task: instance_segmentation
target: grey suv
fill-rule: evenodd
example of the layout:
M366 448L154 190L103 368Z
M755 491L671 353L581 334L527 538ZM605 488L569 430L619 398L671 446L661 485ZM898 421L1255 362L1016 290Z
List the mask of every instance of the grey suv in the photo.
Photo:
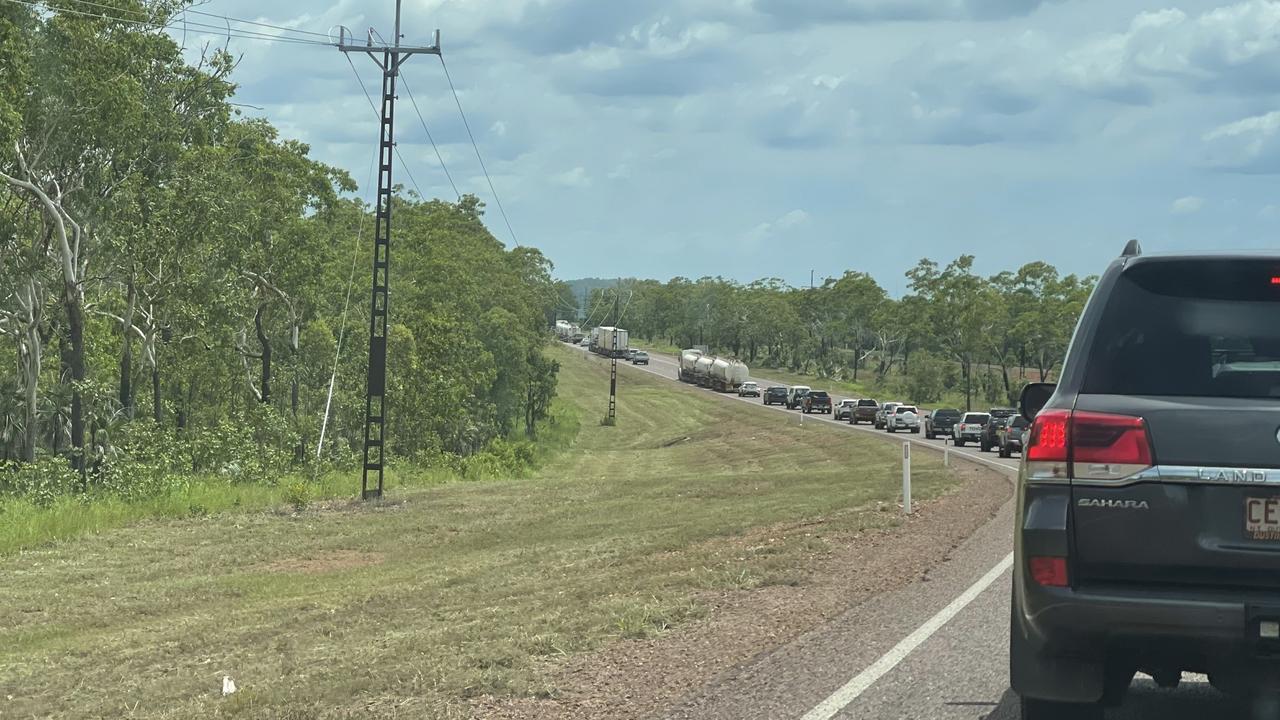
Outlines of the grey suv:
M1019 480L1010 642L1011 687L1020 695L1022 718L1102 718L1102 706L1120 704L1136 671L1147 673L1165 688L1177 685L1183 671L1205 673L1218 690L1243 697L1263 697L1280 689L1280 254L1143 256L1134 241L1101 277L1081 317L1056 386L1031 385L1022 393L1021 413L1032 421Z

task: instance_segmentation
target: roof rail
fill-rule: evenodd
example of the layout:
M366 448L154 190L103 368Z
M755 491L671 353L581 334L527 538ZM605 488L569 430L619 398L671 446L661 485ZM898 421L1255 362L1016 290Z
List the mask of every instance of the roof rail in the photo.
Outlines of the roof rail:
M1136 257L1141 255L1142 253L1141 245L1137 239L1132 239L1127 242L1122 253L1122 257Z

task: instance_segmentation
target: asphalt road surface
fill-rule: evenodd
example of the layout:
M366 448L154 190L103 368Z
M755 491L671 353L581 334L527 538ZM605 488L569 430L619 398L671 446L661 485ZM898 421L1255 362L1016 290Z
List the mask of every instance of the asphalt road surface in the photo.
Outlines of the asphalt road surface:
M1012 500L993 519L953 552L951 559L920 580L900 590L875 597L792 642L771 651L685 702L666 717L693 720L767 719L828 720L919 718L923 719L1018 720L1018 700L1008 687L1007 652L1013 516ZM1200 678L1188 675L1177 690L1162 690L1140 675L1123 707L1108 711L1107 720L1185 720L1280 717L1280 713L1253 713L1225 699ZM676 359L651 352L648 367L619 362L629 372L648 372L677 382ZM1004 460L975 448L949 450L1013 477L1019 460ZM836 424L853 432L873 433L894 442L909 440L922 448L944 449L944 441L876 431L865 425L853 426L843 421ZM802 422L835 422L826 415L806 415ZM760 399L725 395L726 400L760 403ZM784 384L761 377L751 377L762 386ZM780 413L799 414L774 405L769 408ZM619 394L625 403L625 384Z

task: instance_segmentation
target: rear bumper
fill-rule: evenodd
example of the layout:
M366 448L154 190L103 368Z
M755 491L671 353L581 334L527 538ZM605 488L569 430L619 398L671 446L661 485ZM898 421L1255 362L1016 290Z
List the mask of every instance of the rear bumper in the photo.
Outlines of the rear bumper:
M1259 640L1259 621L1280 621L1280 598L1264 593L1185 589L1174 590L1139 587L1093 586L1074 589L1041 587L1033 583L1023 588L1015 612L1012 630L1029 653L1011 668L1014 690L1035 698L1095 701L1104 687L1107 664L1136 668L1162 668L1207 673L1217 687L1227 692L1244 693L1259 686L1280 687L1280 640Z

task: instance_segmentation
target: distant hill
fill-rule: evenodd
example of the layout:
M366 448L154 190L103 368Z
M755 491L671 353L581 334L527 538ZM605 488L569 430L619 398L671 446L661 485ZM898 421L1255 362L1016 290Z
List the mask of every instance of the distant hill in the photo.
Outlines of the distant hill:
M585 308L587 299L591 291L598 289L615 287L619 281L618 279L590 278L581 278L583 279L567 280L563 281L571 287L575 296L578 300L579 306Z

